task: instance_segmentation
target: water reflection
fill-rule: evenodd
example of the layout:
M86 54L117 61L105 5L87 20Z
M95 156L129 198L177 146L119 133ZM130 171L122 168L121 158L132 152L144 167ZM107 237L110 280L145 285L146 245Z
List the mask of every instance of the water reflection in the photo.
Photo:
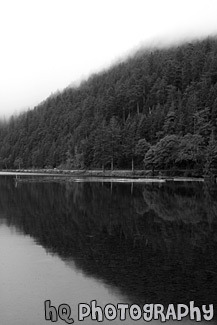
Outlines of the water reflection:
M1 177L0 186L0 214L6 216L6 222L9 227L15 226L24 233L30 235L50 252L57 253L64 261L73 260L77 268L87 275L101 280L111 288L115 288L131 302L142 305L146 303L160 303L166 306L170 303L180 303L187 304L193 299L197 305L217 303L216 291L217 285L217 261L216 257L217 245L217 189L215 185L187 183L153 184L134 184L133 191L131 184L87 183L21 183L15 188L13 180Z
M45 320L44 313L44 301L50 299L52 303L56 307L63 303L67 303L71 308L71 314L76 324L77 316L77 307L80 302L90 302L94 297L102 306L110 301L111 297L115 303L119 303L118 292L111 295L108 288L98 281L93 279L89 279L83 275L83 273L77 270L73 262L67 259L64 264L56 255L47 254L41 246L35 244L31 237L27 235L24 236L14 228L1 224L0 229L0 256L1 260L0 275L0 313L1 325L35 325L50 324ZM85 324L92 324L88 317ZM65 324L60 319L56 324Z

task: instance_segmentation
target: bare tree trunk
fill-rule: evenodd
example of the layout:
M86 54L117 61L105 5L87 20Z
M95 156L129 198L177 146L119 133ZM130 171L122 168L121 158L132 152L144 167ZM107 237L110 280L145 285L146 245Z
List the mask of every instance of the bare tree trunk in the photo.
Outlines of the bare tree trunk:
M112 156L111 165L111 169L113 172L113 167L114 161L113 163L113 158Z
M137 114L138 116L140 112L139 111L139 105L137 101Z
M123 123L125 123L125 108L123 108Z

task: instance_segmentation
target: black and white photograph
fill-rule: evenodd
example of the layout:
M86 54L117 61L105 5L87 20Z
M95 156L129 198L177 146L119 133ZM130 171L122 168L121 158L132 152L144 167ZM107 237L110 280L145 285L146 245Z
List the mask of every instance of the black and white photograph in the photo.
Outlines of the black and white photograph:
M106 325L166 324L171 325L217 324L217 0L0 0L0 325L101 324Z

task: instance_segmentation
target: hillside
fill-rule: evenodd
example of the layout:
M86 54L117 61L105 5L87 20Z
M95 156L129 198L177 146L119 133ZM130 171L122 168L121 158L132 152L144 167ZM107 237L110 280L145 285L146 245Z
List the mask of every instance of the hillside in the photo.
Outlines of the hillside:
M0 168L35 167L39 168L50 167L75 168L123 168L161 170L180 170L187 175L214 173L217 166L217 38L211 38L200 41L181 45L173 48L149 50L138 53L133 57L99 74L92 76L76 88L67 88L62 92L50 97L33 109L17 117L12 117L8 123L0 123Z

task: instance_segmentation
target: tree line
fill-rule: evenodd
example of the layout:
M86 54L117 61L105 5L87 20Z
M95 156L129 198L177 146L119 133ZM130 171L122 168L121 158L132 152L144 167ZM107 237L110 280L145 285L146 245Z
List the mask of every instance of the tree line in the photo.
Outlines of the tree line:
M131 169L171 170L171 169L209 174L214 172L217 167L217 38L208 38L203 40L163 49L148 49L137 53L129 59L114 66L107 70L92 76L77 87L68 87L63 91L51 96L33 109L26 112L17 117L13 117L6 123L0 123L0 167L5 169L12 168L64 168L71 169L76 168Z

